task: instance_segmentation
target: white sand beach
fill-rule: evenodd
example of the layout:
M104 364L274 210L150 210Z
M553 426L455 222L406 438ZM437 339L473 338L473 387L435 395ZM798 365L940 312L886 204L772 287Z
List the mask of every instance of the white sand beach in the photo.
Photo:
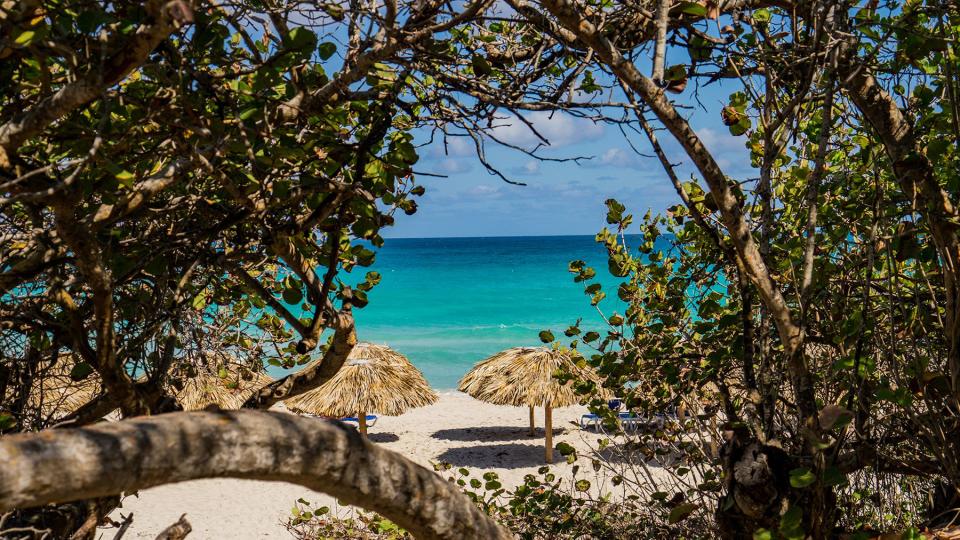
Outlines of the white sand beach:
M528 435L528 408L484 404L460 392L442 393L437 404L410 411L399 417L382 417L369 433L370 439L429 468L436 462L446 462L478 472L491 471L498 473L505 487L522 483L524 475L536 472L544 463L543 432L543 409L537 408L537 437ZM133 521L123 539L152 538L185 513L193 528L191 539L291 538L283 525L298 498L302 498L314 504L334 505L330 497L293 484L231 479L210 479L162 486L145 490L124 500L123 506L110 516L119 522L123 515L133 513ZM592 431L581 431L575 424L587 408L576 406L554 410L554 443L565 442L582 451L594 446L599 436ZM570 474L570 466L556 453L553 469L560 479ZM113 538L116 529L103 528L99 536L105 539ZM587 476L596 487L605 482L602 478ZM583 466L580 474L594 474L589 467Z

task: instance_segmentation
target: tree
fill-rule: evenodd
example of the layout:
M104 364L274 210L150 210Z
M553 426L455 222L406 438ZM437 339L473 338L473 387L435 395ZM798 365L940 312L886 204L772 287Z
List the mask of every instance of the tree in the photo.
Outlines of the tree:
M477 25L494 4L484 0L457 7L438 1L349 5L292 1L220 4L186 0L165 0L136 4L71 0L27 0L0 7L0 318L0 427L5 433L87 425L118 408L122 418L178 410L174 390L188 377L224 373L228 367L258 372L266 363L306 367L255 392L245 406L260 409L320 385L339 369L356 341L352 310L362 308L379 275L351 278L350 273L371 263L395 212L415 213L424 188L415 184L417 153L413 134L469 137L490 172L500 174L484 157L485 136L501 108L551 109L577 80L555 79L555 58L541 59L527 43L497 49L495 23ZM65 372L78 381L95 379L100 390L87 405L66 416L48 416L30 399L37 382ZM68 534L89 519L81 514L55 534ZM562 106L583 115L575 101Z
M642 260L632 255L613 231L600 234L629 312L608 319L615 328L588 341L598 343L592 362L631 403L656 408L691 392L718 396L726 440L716 461L686 444L682 448L712 476L694 491L714 505L719 529L731 538L768 530L825 537L853 519L839 508L870 480L942 482L952 498L960 485L957 442L960 393L960 242L957 230L957 16L952 2L871 3L727 1L613 3L509 0L501 12L488 0L455 7L436 2L366 4L242 3L227 7L176 0L136 6L33 0L4 7L0 119L0 338L4 341L0 374L4 429L16 431L46 427L26 405L32 382L65 358L77 380L96 373L105 391L69 420L82 426L118 406L125 416L176 409L166 389L178 365L206 370L211 346L259 369L264 359L289 366L306 362L326 330L334 331L320 359L250 397L247 407L263 407L318 385L338 369L355 340L351 310L363 307L378 275L345 281L351 269L369 264L394 211L416 212L414 134L468 137L488 171L508 179L484 155L503 110L523 122L523 110L561 111L619 125L647 139L683 204L671 209L673 222L645 219ZM749 149L759 178L731 179L681 112L697 87L719 79L738 85L719 117ZM661 125L678 144L700 177L684 184L656 136ZM674 233L677 255L657 256L652 243L661 230ZM621 234L633 220L612 202L608 221ZM578 279L590 282L592 270L573 264ZM680 50L690 63L666 66ZM603 293L591 282L587 290L598 303Z
M642 260L631 256L618 236L606 231L597 236L608 247L613 275L627 278L619 292L630 308L603 340L594 359L611 384L640 402L662 401L622 387L626 380L667 378L671 395L716 387L726 422L722 468L724 483L716 508L720 533L739 538L764 529L827 538L844 519L836 498L847 473L945 479L954 499L959 485L954 460L958 407L954 337L956 230L954 155L941 149L956 143L955 55L948 43L956 31L955 10L939 3L870 4L862 10L832 2L762 3L679 3L669 14L674 41L688 50L692 63L677 70L679 86L660 88L635 61L646 42L626 41L621 22L635 13L631 7L548 0L542 3L581 54L595 56L679 143L707 186L680 183L650 128L644 129L684 204L670 211L681 227L654 218L645 222ZM745 136L760 178L737 182L727 176L666 93L700 77L737 79L743 84L720 114L734 136ZM674 255L654 258L652 242L662 228L676 235ZM631 222L613 202L608 221L622 232ZM653 36L656 20L638 16L641 36ZM910 335L918 340L907 348L889 338ZM700 292L695 313L687 303L692 290ZM572 269L584 281L592 273L577 264ZM913 114L925 119L915 129L906 119ZM601 291L592 283L586 291L596 298ZM701 361L680 369L685 359ZM727 295L710 292L726 286Z
M228 477L292 482L336 496L338 500L380 512L422 538L510 538L506 530L481 511L451 482L391 451L384 450L355 431L334 424L285 414L253 411L221 411L172 414L62 431L40 447L31 435L13 435L0 440L0 452L6 464L0 496L0 512L81 497L91 499L168 483L201 478ZM109 460L99 458L104 452L112 454Z

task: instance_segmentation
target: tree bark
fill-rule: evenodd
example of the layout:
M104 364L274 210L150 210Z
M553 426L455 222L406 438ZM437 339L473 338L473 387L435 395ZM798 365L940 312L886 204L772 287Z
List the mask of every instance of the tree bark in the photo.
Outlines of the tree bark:
M940 259L946 299L945 320L949 367L954 400L960 401L960 233L960 214L947 192L939 183L934 173L933 164L920 148L913 128L890 94L883 89L869 71L858 63L850 62L845 65L842 81L844 87L853 102L879 137L892 164L893 172L905 196L912 200L918 199L923 203L918 210L927 222Z
M551 407L548 403L545 407L545 415L544 419L545 429L545 459L546 463L553 463L553 444L552 421L552 412Z
M713 197L743 272L756 288L763 306L767 309L782 344L786 370L791 380L800 423L810 425L814 433L819 427L815 420L818 411L814 390L814 381L803 349L804 333L765 261L731 183L691 126L679 113L660 88L617 49L585 15L586 10L572 0L541 0L541 5L550 12L565 29L575 34L581 43L594 51L596 55L613 73L636 93L683 148L709 187L709 196ZM729 505L723 505L717 516L728 538L740 538L742 533L750 533L773 522L788 495L789 487L783 488L783 468L780 463L772 466L743 459L756 454L786 456L784 452L759 442L755 434L743 433L735 448L728 448L724 468L728 483L726 488ZM760 464L765 472L759 475L737 474L738 471L754 471ZM809 508L804 511L806 524L819 509ZM800 451L806 454L813 452L807 443ZM763 496L756 498L741 495L762 492ZM743 448L756 448L754 452L743 453Z
M530 405L529 410L529 417L530 427L529 434L534 437L535 433L535 422L534 407Z
M357 342L354 319L349 303L345 303L337 317L333 342L325 354L303 369L267 385L249 397L242 407L266 409L278 402L316 388L334 376L344 363Z
M645 76L602 35L594 24L581 15L583 10L570 0L543 0L542 5L569 31L575 34L582 43L593 50L601 61L637 94L681 145L706 182L719 209L723 223L729 232L732 243L742 261L747 275L756 286L763 302L769 309L783 346L801 414L804 418L813 418L817 412L812 378L802 350L803 338L802 328L793 318L788 304L765 264L737 199L724 173L695 132L652 80Z
M451 482L395 453L375 445L342 424L281 413L254 411L222 411L167 414L81 428L10 435L0 439L0 511L75 500L95 498L193 479L225 477L291 482L332 495L343 501L384 515L420 538L481 539L510 539L509 532L480 510Z
M652 73L652 78L655 83L663 85L667 32L669 17L669 13L672 0L659 0L657 9L656 30L657 28Z

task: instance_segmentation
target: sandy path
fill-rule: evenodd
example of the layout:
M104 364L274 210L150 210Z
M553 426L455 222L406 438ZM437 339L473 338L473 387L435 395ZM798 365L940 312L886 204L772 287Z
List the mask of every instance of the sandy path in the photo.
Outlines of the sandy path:
M399 417L381 417L370 433L370 439L432 469L431 462L445 461L455 466L499 473L504 487L521 483L525 474L534 473L544 464L542 409L537 410L538 435L532 438L527 432L528 412L526 408L496 406L479 402L461 393L444 393L436 404L409 412ZM330 497L292 484L230 479L210 479L157 487L140 492L138 497L129 497L112 516L116 520L132 512L135 517L123 540L151 538L185 512L194 529L190 539L292 538L281 524L290 516L291 509L298 498L326 505L334 503ZM587 409L578 406L554 410L555 442L566 442L584 451L598 437L594 433L581 431L573 425ZM558 476L569 475L569 467L558 454L554 468ZM112 539L116 530L106 528L101 531L101 538ZM595 487L603 480L593 477Z

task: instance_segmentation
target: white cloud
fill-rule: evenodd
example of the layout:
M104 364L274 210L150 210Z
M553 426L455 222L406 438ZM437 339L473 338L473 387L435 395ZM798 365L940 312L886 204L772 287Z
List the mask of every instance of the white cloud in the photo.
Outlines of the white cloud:
M468 189L467 194L473 198L496 199L500 198L504 195L499 186L493 186L485 184L480 184Z
M443 173L452 174L464 173L472 170L472 162L464 158L448 157L439 160L439 168Z
M544 138L549 142L551 147L557 147L586 142L600 137L603 132L603 126L586 119L578 118L568 114L560 112L552 113L544 111L537 111L523 115L526 122L515 116L511 115L496 121L489 134L503 142L528 149L532 149L543 142L531 129L527 122Z
M530 159L521 165L512 168L511 170L512 174L531 176L540 174L540 161L534 159Z
M744 137L736 137L725 131L719 131L712 128L701 128L695 130L703 143L714 155L729 151L733 151L746 152Z
M429 156L433 157L466 157L475 155L476 149L472 139L465 136L448 136L444 139L435 140L430 146Z
M626 168L638 166L640 163L639 157L634 152L614 147L606 150L600 158L599 163L603 165L615 167L622 167Z

